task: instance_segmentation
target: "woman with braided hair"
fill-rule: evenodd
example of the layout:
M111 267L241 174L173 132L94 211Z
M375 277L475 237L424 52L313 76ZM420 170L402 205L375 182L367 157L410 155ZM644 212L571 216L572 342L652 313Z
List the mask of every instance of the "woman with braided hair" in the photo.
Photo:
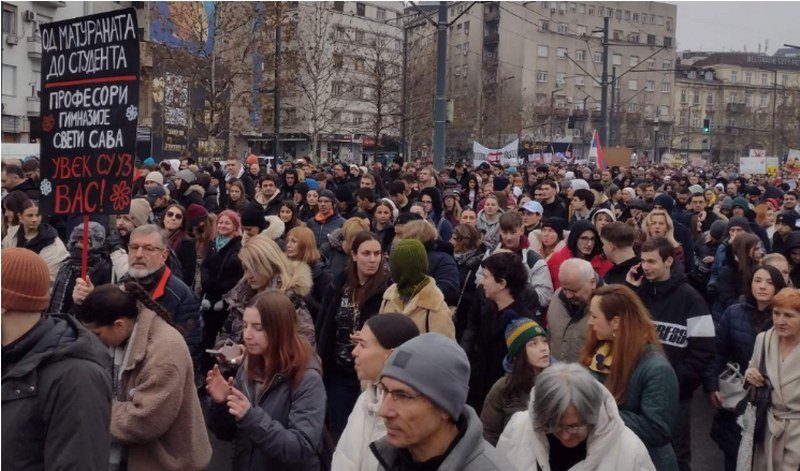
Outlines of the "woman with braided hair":
M194 381L193 365L184 337L172 326L170 316L138 283L130 281L121 286L110 284L100 286L93 290L78 309L77 318L110 349L113 396L110 428L112 437L109 470L126 469L130 471L158 469L194 470L206 468L211 459L211 449Z

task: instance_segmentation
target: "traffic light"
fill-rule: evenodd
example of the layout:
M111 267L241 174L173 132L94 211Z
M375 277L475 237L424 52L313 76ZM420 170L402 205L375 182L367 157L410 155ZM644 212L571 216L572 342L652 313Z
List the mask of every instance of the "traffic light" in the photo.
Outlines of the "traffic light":
M709 118L705 118L703 122L703 133L710 133L710 120Z

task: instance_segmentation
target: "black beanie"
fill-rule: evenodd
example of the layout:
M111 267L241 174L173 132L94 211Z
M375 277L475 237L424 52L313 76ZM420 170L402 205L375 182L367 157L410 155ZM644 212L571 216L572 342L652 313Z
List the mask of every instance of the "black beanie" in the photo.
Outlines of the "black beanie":
M365 324L370 329L380 345L385 349L392 349L396 348L412 338L417 337L420 333L414 321L404 314L394 313L385 313L371 317Z
M338 202L346 203L350 203L354 201L354 197L352 191L348 187L343 185L338 187L334 192L335 197Z
M241 212L241 226L258 227L259 231L264 230L267 226L263 209L258 203L251 203Z

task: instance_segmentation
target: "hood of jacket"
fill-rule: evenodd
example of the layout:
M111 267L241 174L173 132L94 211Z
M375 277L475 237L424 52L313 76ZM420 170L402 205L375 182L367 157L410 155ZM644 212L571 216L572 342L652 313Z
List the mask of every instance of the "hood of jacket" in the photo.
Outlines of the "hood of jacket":
M569 233L567 241L567 246L573 254L578 254L577 245L579 237L586 231L589 230L594 234L595 240L593 251L586 259L590 259L596 255L603 252L599 234L591 221L584 219L576 222Z
M327 235L327 239L332 249L336 250L340 252L344 252L343 247L344 236L342 228L338 228L333 231Z
M791 253L792 249L796 248L800 248L800 232L796 231L792 231L787 237L784 246L784 254L789 261L791 266Z
M285 231L285 223L277 216L265 216L264 218L267 223L267 227L261 231L261 234L266 236L275 241L279 239L284 235Z
M306 262L289 260L289 273L277 275L273 278L273 282L277 282L276 288L280 288L283 284L286 288L280 290L286 292L290 291L300 296L306 296L310 293L313 286L313 279L311 270Z
M4 364L3 380L22 377L30 373L43 364L52 363L69 358L86 360L94 362L106 369L110 361L108 350L97 340L96 336L83 327L74 317L53 314L45 316L32 329L17 341L3 348L3 359L5 363L9 357L20 357L17 361L6 370Z
M25 243L24 247L34 251L38 253L47 246L51 245L58 236L57 230L47 223L41 223L37 231L37 235L32 239ZM16 235L19 247L24 246L19 243L24 237L24 229L21 225L17 226L17 231Z
M680 287L683 283L688 283L688 278L680 270L676 271L674 269L671 273L670 278L664 281L658 281L654 282L650 281L645 278L642 279L641 292L649 296L663 298Z
M499 225L499 221L500 217L503 213L502 209L498 209L496 216L496 220L494 222L490 222L485 214L485 210L481 210L478 214L477 218L481 221L488 226L490 226Z
M191 184L184 192L184 196L187 196L191 194L191 193L195 193L199 194L200 198L204 198L206 191L201 185L197 184Z
M438 309L444 300L443 294L438 288L434 279L426 275L428 283L415 295L406 303L400 302L400 305L404 305L404 310L409 312L415 309L428 309L434 311ZM387 301L400 300L400 295L395 282L384 292L383 299Z

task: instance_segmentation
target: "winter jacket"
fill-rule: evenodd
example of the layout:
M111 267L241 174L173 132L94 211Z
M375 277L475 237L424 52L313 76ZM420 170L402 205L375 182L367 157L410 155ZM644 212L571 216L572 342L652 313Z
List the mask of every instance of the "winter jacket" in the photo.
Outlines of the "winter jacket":
M609 392L603 387L603 402L599 410L596 424L591 430L587 440L587 453L585 459L571 468L572 471L653 471L657 469L649 457L647 449L638 436L624 423L617 405ZM549 462L549 443L544 433L533 428L532 410L533 406L533 393L527 410L515 413L500 437L497 446L497 451L508 459L517 471L551 470Z
M171 316L175 327L182 334L185 339L191 355L196 363L199 359L201 353L202 325L200 303L192 290L165 266L145 279L134 280L140 282L150 293L152 298L162 306ZM129 274L119 280L123 283L132 279Z
M454 306L457 304L460 293L460 289L458 267L453 256L452 245L448 242L443 242L436 240L425 244L428 257L428 266L427 275L434 279L438 288L440 289L445 298L445 302L449 305Z
M284 275L276 274L262 290L278 290L283 292L291 299L297 314L297 325L298 333L314 347L315 343L314 323L303 298L311 292L312 279L310 269L305 263L297 261L290 261L290 273ZM251 288L246 278L242 278L229 292L223 295L223 299L228 306L228 315L222 326L215 343L215 349L219 349L226 341L231 341L237 344L242 344L243 328L243 313L257 292ZM282 276L289 277L285 288L283 287Z
M201 284L203 296L212 306L222 299L223 295L232 289L243 276L243 268L238 256L241 249L242 238L238 236L231 239L222 249L218 250L213 239L209 245L208 250L203 258L200 268Z
M480 305L475 278L477 274L481 269L480 264L483 258L483 252L480 248L467 255L462 256L456 253L456 261L459 272L460 287L459 291L460 302L457 302L457 307L454 319L456 331L456 339L460 341L464 332L466 329L468 320L480 310Z
M320 253L324 258L332 276L336 277L340 274L345 273L347 266L347 259L350 257L345 253L343 248L344 236L342 228L338 228L326 235L326 241L322 243L319 249Z
M560 286L559 273L560 266L565 260L575 257L574 254L578 253L577 246L578 240L582 234L588 230L593 232L595 239L594 249L587 259L588 259L597 273L602 277L613 267L613 263L604 256L599 234L590 221L586 220L582 220L577 222L568 235L566 247L552 255L547 261L554 290Z
M11 344L2 346L2 469L19 471L62 470L87 471L105 471L109 469L109 428L111 405L111 382L107 372L110 362L108 351L93 334L84 328L71 316L45 316L29 331Z
M793 287L800 287L800 264L793 264L791 254L792 250L796 248L800 248L800 231L793 231L788 236L784 245L784 254L790 265L790 279Z
M707 368L704 383L704 392L719 391L719 375L725 370L728 363L736 364L743 376L753 353L756 335L772 327L771 312L758 312L754 306L745 300L740 300L740 302L732 305L724 311L716 328L716 348L714 360ZM741 437L741 428L736 422L737 415L731 411L719 410L714 417L711 430L711 437L720 447L724 451L732 456L737 454ZM756 323L762 329L756 332Z
M312 290L304 299L315 324L320 312L323 308L322 304L324 299L325 292L332 282L332 275L330 270L324 260L318 260L310 265L312 276Z
M359 396L336 446L331 467L331 471L375 471L378 466L377 458L373 454L369 447L371 443L384 437L386 433L385 423L379 412L383 400L383 396L374 384L370 384Z
M520 302L515 302L498 312L494 302L489 301L484 304L481 314L475 319L471 319L463 338L461 344L470 359L471 369L468 398L467 402L480 414L485 398L495 381L504 375L503 360L507 353L507 347L505 339L505 329L512 320L519 318L534 318L533 314Z
M461 438L450 451L438 469L444 471L505 471L511 469L511 466L505 458L483 439L481 422L473 409L466 405L457 421L458 430L463 434ZM390 445L385 437L370 444L370 449L377 459L379 464L378 470L392 471L405 469L402 456L401 450Z
M631 376L626 390L625 401L619 408L620 415L626 426L632 430L645 445L656 468L660 471L677 471L677 459L671 444L672 431L678 412L679 383L673 369L663 355L653 347L649 347L647 353L639 361Z
M42 195L39 187L32 179L27 178L18 185L12 189L8 189L8 193L16 191L20 191L26 194L28 198L34 201L39 201Z
M507 383L511 374L506 374L494 383L485 399L480 417L483 427L483 435L486 441L496 447L499 438L514 414L527 410L529 398L529 394L520 395L516 394L510 397L506 397Z
M337 327L336 316L341 304L343 290L346 282L346 274L342 273L328 285L323 300L322 309L316 320L317 344L317 351L324 366L333 363L334 348ZM360 330L368 319L379 313L384 293L388 286L388 282L381 287L370 297L359 301L358 312L358 317L354 326L356 330ZM328 376L331 372L331 368L324 368L323 373L327 381Z
M391 285L383 294L381 306L379 313L401 313L412 319L416 324L421 333L437 332L455 339L455 330L451 312L445 301L442 293L438 288L432 278L427 277L428 283L405 304L402 300L396 283Z
M563 290L559 288L555 293L552 301L547 311L547 323L550 343L551 357L562 362L578 362L584 344L588 327L588 305L575 306L563 295Z
M738 262L734 260L729 260L728 264L721 268L716 285L716 302L714 308L720 314L727 308L736 303L743 294L743 282L741 274L738 269ZM719 315L715 314L714 318L718 319Z
M52 285L59 270L64 261L68 258L69 253L61 239L59 239L55 229L47 223L41 223L38 229L37 235L32 240L24 241L24 230L21 225L10 227L5 237L2 242L2 248L10 248L17 247L26 248L40 255L47 264L50 274L50 283Z
M194 280L196 273L197 257L196 240L186 233L183 238L177 246L173 250L176 257L180 264L180 271L177 270L177 267L170 266L173 272L178 275L187 286L194 286Z
M315 217L307 221L309 229L311 229L315 236L318 248L320 248L324 242L328 240L326 236L334 231L334 230L342 227L345 221L334 209L334 212L326 219L322 222L318 221Z
M680 399L690 398L693 392L701 383L707 367L714 358L715 327L706 303L697 291L690 286L685 275L673 273L667 281L652 282L644 278L637 291L643 303L650 313L657 330L665 352L677 375L680 388Z
M500 240L499 227L499 220L503 210L498 210L494 221L489 221L483 209L478 213L476 226L483 234L483 240L487 247L493 249L498 245Z
M179 332L150 310L141 307L122 367L120 389L121 397L116 397L112 404L111 435L127 448L127 469L131 471L145 471L157 469L198 470L205 468L210 461L212 452L199 400L197 396L192 361L185 343Z
M632 267L641 262L641 259L637 256L635 256L619 264L614 264L612 268L607 271L603 278L606 284L624 284L628 273Z
M184 191L181 197L179 202L184 208L188 208L189 204L197 204L201 206L205 206L205 196L206 190L200 185L196 184L192 184Z
M551 278L547 263L537 252L530 248L526 247L516 252L521 256L523 263L527 270L527 280L529 285L535 290L537 298L538 306L547 306L551 301L553 294L553 282ZM488 250L484 253L483 260L502 249L502 242L494 251ZM479 269L475 281L477 287L483 281L483 273ZM522 236L521 241L528 243L528 238Z
M208 212L216 214L220 211L219 198L219 192L217 188L209 186L205 193L203 200L203 205Z
M325 415L326 395L316 359L312 359L307 366L299 383L295 387L280 374L275 375L264 390L256 398L256 383L247 378L246 367L240 368L234 380L234 386L250 400L251 407L239 422L230 414L225 403L212 403L209 409L209 428L221 440L233 440L233 470L240 471L280 470L285 471L315 471L321 469L319 454L321 449Z

